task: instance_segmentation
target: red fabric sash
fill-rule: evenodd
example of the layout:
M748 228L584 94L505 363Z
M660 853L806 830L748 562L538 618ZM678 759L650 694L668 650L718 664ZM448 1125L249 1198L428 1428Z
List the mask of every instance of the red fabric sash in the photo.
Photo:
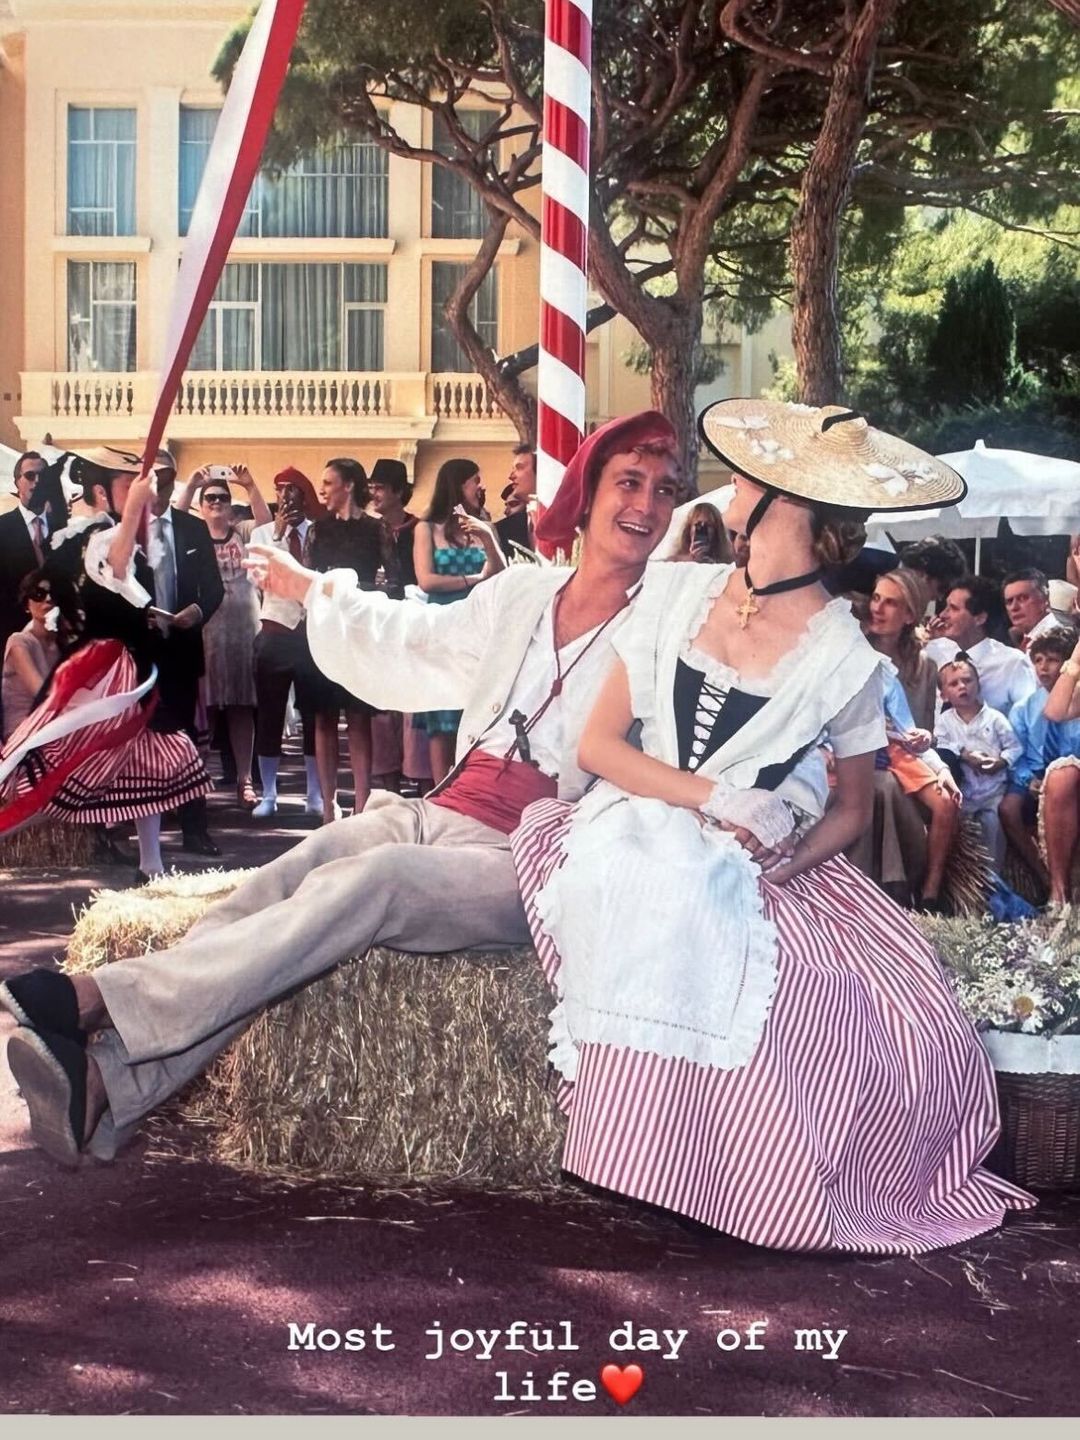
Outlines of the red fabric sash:
M461 768L445 789L430 797L431 802L467 816L504 834L510 834L519 825L523 811L534 800L557 797L557 781L529 763L499 758L481 750L476 750L469 755Z

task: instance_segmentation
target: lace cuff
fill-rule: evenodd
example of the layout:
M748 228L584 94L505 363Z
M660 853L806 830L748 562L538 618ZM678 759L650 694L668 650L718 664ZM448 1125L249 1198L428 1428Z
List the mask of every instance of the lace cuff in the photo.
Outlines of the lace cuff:
M127 574L120 578L114 574L108 559L108 553L116 534L114 527L98 531L92 535L87 543L84 561L86 572L89 578L104 588L120 596L136 608L142 609L153 603L153 598L135 578L133 562L129 562Z
M773 792L761 789L737 790L720 781L715 785L701 811L707 818L748 830L761 845L774 850L795 828L794 817L786 802Z

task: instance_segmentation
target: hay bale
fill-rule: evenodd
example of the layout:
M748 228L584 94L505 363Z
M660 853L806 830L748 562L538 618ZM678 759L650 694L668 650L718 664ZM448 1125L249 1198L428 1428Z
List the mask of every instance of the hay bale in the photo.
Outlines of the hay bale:
M415 956L375 949L260 1016L211 1072L209 1092L189 1115L214 1124L214 1155L241 1169L309 1177L323 1176L397 1184L419 1180L531 1189L557 1184L565 1127L546 1084L547 1013L552 1001L532 951Z
M26 827L0 840L0 869L28 868L51 869L74 867L88 867L96 862L96 842L92 827L45 822Z
M119 891L104 889L94 892L79 915L66 954L63 969L72 974L93 970L103 964L166 948L182 938L212 902L229 894L251 871L211 870L199 873L165 875L136 888Z
M565 1124L546 1085L547 1016L553 1002L531 949L426 957L375 949L266 1011L225 1053L185 1098L182 1115L200 1126L215 1157L244 1171L394 1184L416 1181L446 1181L531 1190L557 1184ZM84 971L176 942L212 901L233 890L243 873L173 876L127 892L100 892L78 919L65 966L68 971Z

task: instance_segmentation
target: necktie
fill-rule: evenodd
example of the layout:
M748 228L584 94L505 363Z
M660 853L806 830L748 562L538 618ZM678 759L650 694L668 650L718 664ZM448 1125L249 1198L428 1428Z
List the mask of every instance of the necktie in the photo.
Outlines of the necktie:
M34 517L32 525L32 542L36 558L36 562L39 567L43 564L45 559L44 544L44 521L40 515Z
M175 559L170 542L168 527L164 517L155 517L154 522L154 533L158 552L155 571L154 586L158 608L173 613L175 609L176 587Z
M302 560L302 546L299 534L297 530L294 528L290 530L288 537L288 547L290 555L299 562Z

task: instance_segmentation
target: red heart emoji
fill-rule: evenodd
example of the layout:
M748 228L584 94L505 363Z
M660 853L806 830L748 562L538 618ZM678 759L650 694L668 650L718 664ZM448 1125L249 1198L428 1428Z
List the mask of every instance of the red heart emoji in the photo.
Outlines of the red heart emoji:
M601 1382L615 1401L624 1406L639 1390L644 1380L644 1372L638 1364L632 1364L622 1367L610 1362L600 1372Z

